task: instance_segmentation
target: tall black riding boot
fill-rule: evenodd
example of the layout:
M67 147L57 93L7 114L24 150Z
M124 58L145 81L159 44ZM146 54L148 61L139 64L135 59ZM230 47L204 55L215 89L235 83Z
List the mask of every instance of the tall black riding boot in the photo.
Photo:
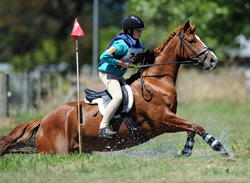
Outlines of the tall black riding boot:
M113 131L110 127L106 127L99 130L99 137L106 138L113 138L111 137L117 133L118 132Z

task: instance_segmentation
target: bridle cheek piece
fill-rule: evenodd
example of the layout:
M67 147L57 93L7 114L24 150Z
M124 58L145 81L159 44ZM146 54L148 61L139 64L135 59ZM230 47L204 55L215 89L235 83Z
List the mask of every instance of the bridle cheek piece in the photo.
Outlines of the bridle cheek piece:
M186 45L184 40L185 35L184 33L183 35L181 30L178 34L179 37L181 41L180 48L180 55L183 55L184 57L185 50L185 46L187 46L188 49L193 53L195 57L193 57L189 54L186 51L186 53L188 56L190 60L192 60L194 65L202 65L206 59L209 52L206 51L211 51L211 48L210 48L206 46L205 45L204 49L200 50L199 52L195 52L187 43ZM204 55L205 53L205 55L201 61L200 55Z

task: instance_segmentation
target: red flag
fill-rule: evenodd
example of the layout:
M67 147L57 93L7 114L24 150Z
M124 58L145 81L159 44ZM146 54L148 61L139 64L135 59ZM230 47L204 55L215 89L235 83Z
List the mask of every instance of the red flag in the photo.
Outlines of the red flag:
M79 23L78 22L77 18L75 18L74 24L71 34L71 36L76 40L79 38L77 37L84 36L85 35Z

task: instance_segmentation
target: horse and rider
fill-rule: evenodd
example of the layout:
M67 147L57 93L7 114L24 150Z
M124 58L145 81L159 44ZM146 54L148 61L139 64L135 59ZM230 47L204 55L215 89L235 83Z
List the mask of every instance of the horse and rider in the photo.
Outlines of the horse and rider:
M106 90L99 92L89 90L85 90L86 94L85 100L81 102L81 135L78 130L78 121L77 117L78 111L77 102L66 103L59 106L41 119L35 119L17 126L6 136L0 139L0 154L8 153L10 148L14 146L17 142L23 142L30 141L32 135L35 135L35 146L38 152L45 153L70 153L76 151L82 144L84 152L119 150L135 146L164 133L183 132L187 132L187 139L181 154L187 156L191 155L194 144L195 135L200 135L207 144L214 150L219 152L224 155L229 155L223 144L210 134L201 126L194 122L181 118L176 115L177 107L177 93L175 86L179 70L181 64L188 63L201 66L205 70L210 70L215 69L218 61L216 56L201 40L195 33L196 25L190 25L189 20L172 32L169 37L165 40L148 55L143 52L143 48L140 37L145 27L141 18L135 15L128 15L122 21L123 32L116 35L113 39L108 47L100 57L100 62L98 68L99 72L99 76L105 86ZM139 55L143 55L143 65L144 64L151 63L140 68L140 72L135 74L126 82L123 77L130 65ZM79 134L83 137L81 142L78 141Z

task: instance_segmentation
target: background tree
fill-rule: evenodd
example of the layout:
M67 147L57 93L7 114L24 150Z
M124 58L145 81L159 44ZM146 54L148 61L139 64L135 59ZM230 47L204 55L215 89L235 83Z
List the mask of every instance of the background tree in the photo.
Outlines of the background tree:
M243 34L248 37L250 36L250 26L249 22L250 14L248 13L250 10L250 2L246 0L157 0L159 1L152 0L144 1L128 0L129 8L129 13L135 12L143 16L150 29L148 30L149 34L154 35L154 39L150 39L151 46L157 44L161 41L176 27L182 24L187 19L191 20L191 24L198 24L198 33L210 47L215 48L215 52L219 55L221 59L226 59L226 51L228 47L235 46L235 37L240 34Z
M57 64L61 62L66 62L74 71L75 67L73 60L75 56L74 46L74 42L70 36L69 37L75 17L78 17L79 21L83 28L86 34L83 41L79 41L79 48L81 51L80 57L81 63L87 64L91 64L92 48L92 26L93 0L87 0L82 1L76 0L45 0L41 1L25 0L13 0L11 4L8 0L2 0L0 3L0 40L0 55L1 59L0 62L7 62L13 64L17 70L31 70L38 65L48 65ZM116 1L110 0L99 1L100 29L110 35L101 37L101 42L106 43L108 39L112 38L111 34L117 31L120 26L120 20L126 7L126 0L120 0Z
M88 32L85 43L91 42L91 36L89 34L91 27L91 0L84 1L72 0L52 0L54 1L46 0L42 1L22 0L15 0L11 3L6 0L0 1L0 39L1 37L0 50L1 62L5 62L12 63L19 70L30 70L39 64L48 65L55 64L59 62L71 60L74 56L74 44L69 35L72 28L72 25L75 17L78 17L80 21L84 26L85 30ZM88 54L85 54L83 58L90 59ZM82 49L87 51L92 49L86 48ZM89 44L81 45L81 48Z
M74 57L74 40L69 36L73 23L75 17L78 17L79 21L83 28L86 35L79 43L79 47L81 51L80 58L80 64L91 64L92 50L92 10L93 0L87 0L82 1L76 0L45 0L41 1L25 0L15 0L11 1L5 0L0 0L0 62L7 62L13 64L17 70L31 70L37 66L42 65L46 66L65 62L74 70L75 66ZM150 0L101 0L99 5L100 35L99 50L100 54L108 45L113 36L120 31L120 22L123 16L129 14L137 14L143 17L148 28L144 33L142 38L145 48L153 48L159 44L178 26L183 24L185 20L190 19L192 24L197 23L199 28L197 32L204 40L204 42L214 49L220 60L226 61L226 51L230 46L236 46L235 37L243 33L246 37L250 36L249 12L250 8L250 2L247 0Z

